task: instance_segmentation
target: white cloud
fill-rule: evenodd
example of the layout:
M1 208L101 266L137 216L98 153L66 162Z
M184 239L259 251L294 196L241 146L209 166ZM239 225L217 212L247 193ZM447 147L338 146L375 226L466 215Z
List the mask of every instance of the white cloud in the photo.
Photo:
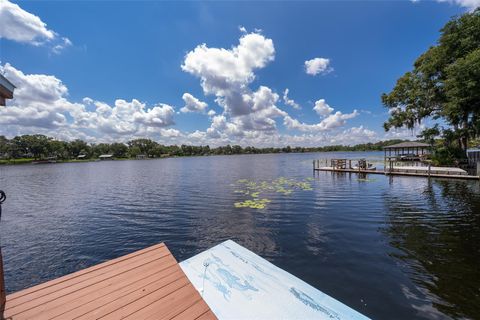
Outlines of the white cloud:
M339 145L337 144L346 145L354 145L362 143L375 142L379 140L377 133L362 126L357 127L352 127L348 129L342 131L342 133L335 136L333 136L329 143Z
M210 48L205 44L200 45L186 55L181 69L200 78L202 87L206 94L213 94L217 96L226 96L226 91L230 91L234 88L238 89L254 80L255 76L253 70L265 67L267 63L274 59L275 50L273 45L273 41L257 33L251 33L242 36L237 47L228 50L221 48Z
M323 117L325 117L329 115L333 112L334 109L328 105L324 99L320 99L315 102L315 105L313 109L317 114Z
M112 103L100 101L88 96L77 102L71 101L68 96L68 88L61 80L52 75L36 74L26 74L8 64L0 68L17 87L14 100L10 101L8 107L0 109L0 135L13 135L38 133L68 140L80 138L90 142L124 141L135 138L147 137L166 144L208 144L214 146L229 144L264 146L318 146L337 141L347 134L344 130L349 130L362 137L367 137L370 133L362 127L356 131L344 128L348 120L359 115L356 110L351 113L336 112L323 100L318 100L313 110L320 115L319 122L312 124L302 123L277 106L281 97L269 87L262 85L251 89L256 70L264 67L275 58L275 50L272 40L257 33L241 35L238 45L230 49L210 48L202 44L186 54L182 69L198 78L205 94L215 96L215 101L223 110L218 114L212 109L207 111L208 105L186 92L182 97L185 102L182 112L206 112L211 123L208 128L190 133L173 128L175 111L172 106L161 103L149 106L135 98L130 101L118 99ZM302 133L290 134L280 133L278 127L283 125L285 130L297 130ZM289 100L287 89L283 94L283 101Z
M480 7L480 0L436 0L439 2L446 2L460 6L466 8L470 11L474 11L476 8Z
M54 132L64 138L82 138L90 141L101 140L109 141L118 139L122 140L137 136L154 136L159 137L163 135L176 136L180 133L166 128L174 124L174 108L165 104L157 104L150 108L145 104L135 99L128 101L117 99L112 106L106 103L94 100L88 97L83 99L81 103L72 102L68 100L68 90L61 80L51 75L31 74L26 74L7 63L3 66L0 66L0 70L16 87L14 99L9 103L8 107L0 109L0 134L9 136L13 134L42 133L50 135Z
M258 145L269 142L274 143L272 139L282 140L277 128L277 118L283 118L283 124L288 129L306 132L329 132L345 125L347 120L359 115L357 111L347 114L340 112L332 114L333 110L322 100L317 101L315 111L322 115L323 119L318 124L305 124L293 118L277 106L280 96L271 89L262 85L256 90L252 90L249 86L255 78L255 71L264 67L275 58L275 49L272 40L258 33L251 33L240 36L239 45L230 49L216 48L211 48L204 44L198 46L187 54L181 67L185 71L199 78L205 95L214 95L216 103L224 110L223 114L211 116L211 126L202 134L195 132L195 139L208 139L209 143L213 144L232 143L233 142ZM318 65L318 61L314 59L313 66L319 70L315 72L328 72L328 59L320 60L325 66ZM293 107L299 107L292 99L288 98L288 87L283 93L283 102Z
M420 123L422 124L415 124L414 128L410 129L405 127L397 128L393 128L384 134L384 139L408 139L406 140L416 139L418 134L422 131L427 127L424 123Z
M346 125L346 120L356 117L360 114L356 109L351 113L344 114L340 111L333 113L334 109L328 105L324 99L319 99L321 100L316 101L313 110L322 118L321 121L315 124L309 124L303 123L296 119L295 119L288 115L284 116L284 125L289 129L293 130L297 130L305 132L311 132L330 131L343 126Z
M238 27L240 32L245 33L247 33L247 31L245 27L244 26L240 26Z
M344 114L342 112L338 111L335 113L328 116L316 124L309 124L303 123L299 121L288 116L284 116L284 125L289 129L293 130L297 130L306 132L311 131L311 132L320 131L330 131L346 124L346 120L351 119L359 115L358 111L354 110L352 113Z
M58 34L53 31L48 29L46 24L39 17L24 10L18 5L5 0L0 0L0 38L8 39L13 41L35 45L40 45L49 42L52 46L52 51L57 54L65 48L72 45L72 43L67 37L59 37Z
M60 41L58 41L58 44L54 45L52 49L52 52L56 54L60 54L64 49L73 45L71 41L67 38L66 37L62 37Z
M271 131L276 129L275 117L283 116L285 113L276 106L279 96L266 86L260 86L255 92L248 86L255 78L254 70L265 67L269 62L274 60L275 51L273 41L256 32L240 36L239 45L230 49L218 48L210 48L205 44L200 45L186 54L184 62L181 67L185 71L199 78L205 94L217 96L215 100L224 110L223 120L225 125L221 126L212 122L212 126L207 131L208 136L214 134L218 136L224 134L242 135L249 130ZM218 116L212 119L219 120Z
M184 113L193 112L204 112L205 110L208 106L208 104L199 100L189 93L184 93L182 97L183 101L185 102L185 106L180 109L180 112Z
M289 91L289 90L290 89L286 88L283 94L283 99L285 104L290 106L294 108L295 109L301 109L300 105L293 100L288 97Z
M332 71L333 71L333 69L330 65L330 59L324 58L313 58L315 59L307 60L304 64L306 73L313 76L320 74L326 74Z

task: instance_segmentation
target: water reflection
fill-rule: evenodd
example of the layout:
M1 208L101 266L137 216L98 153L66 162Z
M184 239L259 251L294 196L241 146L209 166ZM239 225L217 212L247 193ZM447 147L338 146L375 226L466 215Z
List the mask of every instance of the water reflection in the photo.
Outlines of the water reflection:
M433 317L438 315L439 311L455 318L480 318L480 312L480 205L478 198L480 191L479 184L459 181L425 180L420 187L412 185L411 179L407 185L396 185L391 191L384 194L385 204L387 208L387 226L383 231L389 236L391 245L400 251L391 253L395 258L402 262L407 274L416 286L416 293L404 288L405 295L412 300L415 308ZM398 188L413 188L416 192L399 192Z

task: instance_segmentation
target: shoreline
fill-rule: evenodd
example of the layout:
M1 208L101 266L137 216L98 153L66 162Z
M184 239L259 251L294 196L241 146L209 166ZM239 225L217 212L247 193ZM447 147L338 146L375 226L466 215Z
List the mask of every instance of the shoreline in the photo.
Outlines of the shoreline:
M230 154L218 154L196 155L170 156L158 157L141 159L131 158L117 158L110 160L89 159L79 160L75 159L59 160L54 161L56 162L44 163L33 163L36 161L40 161L43 159L24 158L14 159L10 160L0 159L0 166L24 165L39 164L50 164L73 163L100 162L120 161L133 160L139 161L152 160L175 158L207 157L220 156L238 156L257 155L286 154L305 154L342 152L343 153L354 153L375 152L379 152L379 150L370 150L354 151L350 150L348 151L322 151L300 152L280 152L272 153L274 152L262 153L252 153Z

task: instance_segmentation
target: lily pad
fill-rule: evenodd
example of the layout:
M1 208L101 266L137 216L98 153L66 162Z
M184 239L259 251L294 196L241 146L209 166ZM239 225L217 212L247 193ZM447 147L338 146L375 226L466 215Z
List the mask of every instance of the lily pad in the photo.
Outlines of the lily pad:
M263 209L272 201L264 197L265 195L275 193L281 194L287 196L297 191L309 191L313 190L311 183L314 179L310 177L303 180L298 180L284 177L280 177L273 180L252 181L245 179L237 180L235 187L234 193L242 194L253 198L234 203L234 207L239 208L244 208Z

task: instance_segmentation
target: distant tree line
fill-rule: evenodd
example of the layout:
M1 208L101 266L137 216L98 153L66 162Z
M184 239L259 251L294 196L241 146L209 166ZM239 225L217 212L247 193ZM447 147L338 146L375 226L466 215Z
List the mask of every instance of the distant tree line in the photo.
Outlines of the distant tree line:
M149 139L135 139L122 144L121 142L90 144L82 140L62 141L43 135L23 135L9 139L0 135L0 158L5 159L15 159L28 158L38 160L54 157L60 160L71 160L78 159L81 154L84 159L94 159L103 154L110 154L117 158L134 158L139 155L143 155L149 158L153 158L173 156L194 156L217 155L250 154L275 153L294 153L340 151L372 151L381 150L384 146L398 143L404 140L391 140L348 146L338 145L319 147L294 147L288 146L281 148L259 148L251 146L243 147L236 145L229 145L212 148L207 145L203 146L183 145L163 145Z

